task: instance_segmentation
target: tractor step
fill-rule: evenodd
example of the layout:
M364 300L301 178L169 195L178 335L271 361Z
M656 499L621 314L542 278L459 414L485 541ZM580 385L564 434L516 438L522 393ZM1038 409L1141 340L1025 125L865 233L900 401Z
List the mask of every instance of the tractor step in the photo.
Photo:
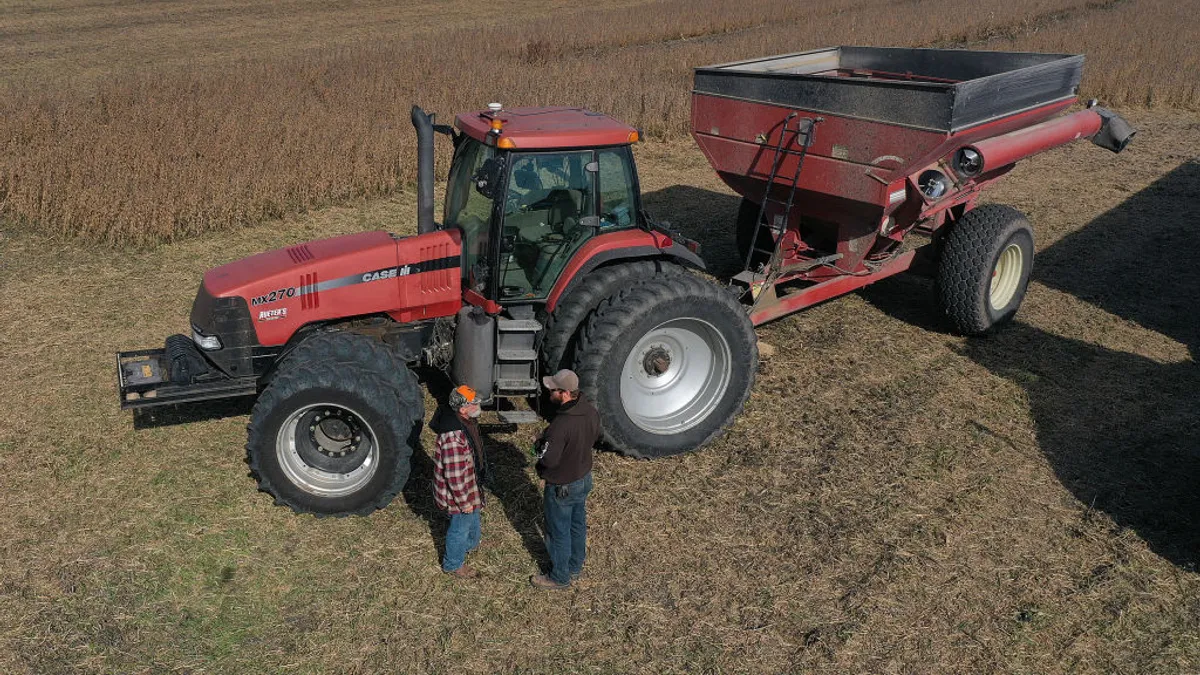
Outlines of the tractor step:
M535 392L538 390L538 380L534 379L497 379L495 385L498 393L502 391Z
M522 424L535 423L541 421L541 417L537 412L530 410L503 410L497 412L499 419L505 423L518 424Z
M497 327L500 332L536 332L542 330L542 324L538 321L534 319L507 319L502 317L498 319Z
M537 351L532 349L516 348L511 349L497 349L497 355L498 359L504 361L528 361L532 362L537 360L539 355Z

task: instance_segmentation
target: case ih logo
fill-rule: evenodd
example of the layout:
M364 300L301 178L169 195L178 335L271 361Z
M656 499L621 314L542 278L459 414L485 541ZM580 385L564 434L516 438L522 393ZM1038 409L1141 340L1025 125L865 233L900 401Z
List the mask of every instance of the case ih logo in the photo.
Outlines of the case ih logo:
M399 268L394 267L372 272L364 273L361 278L361 282L366 283L386 279L395 278L399 276L408 276L412 271L410 265L405 265Z
M285 318L288 312L288 308L278 308L280 309L265 310L260 312L258 316L258 321L270 321Z

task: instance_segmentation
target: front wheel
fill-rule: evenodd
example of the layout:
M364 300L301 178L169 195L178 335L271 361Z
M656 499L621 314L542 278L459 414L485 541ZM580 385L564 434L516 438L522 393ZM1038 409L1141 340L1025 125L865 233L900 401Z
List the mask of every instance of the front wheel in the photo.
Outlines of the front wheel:
M604 441L620 453L645 458L667 456L698 449L718 436L739 414L753 384L758 358L755 334L746 312L730 294L710 283L688 274L653 279L627 292L616 295L603 302L589 320L580 341L576 364L582 389L599 410Z
M298 512L322 515L365 515L388 504L402 488L408 477L413 442L423 419L423 404L415 377L385 345L371 338L350 334L327 334L308 339L280 364L278 372L260 396L251 414L246 458L261 490Z
M1012 207L996 204L989 204L975 208L954 224L947 235L938 265L937 284L940 304L957 332L967 335L980 335L1009 320L1015 315L1026 293L1034 258L1034 245L1032 227L1024 214Z

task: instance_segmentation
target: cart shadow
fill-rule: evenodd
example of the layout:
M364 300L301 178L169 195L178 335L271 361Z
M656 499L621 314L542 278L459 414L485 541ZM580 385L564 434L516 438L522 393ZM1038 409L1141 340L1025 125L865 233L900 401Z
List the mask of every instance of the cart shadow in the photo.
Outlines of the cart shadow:
M1194 294L1200 287L1200 269L1193 252L1200 249L1200 229L1180 216L1181 206L1200 201L1200 164L1190 161L1037 255L1033 277L1037 282L1072 295L1115 316L1161 334L1187 347L1191 359L1170 364L1052 334L1018 320L985 338L967 340L960 351L995 374L1019 384L1027 393L1040 449L1065 487L1085 506L1108 515L1117 526L1135 531L1157 554L1179 566L1193 570L1200 559L1200 413L1200 318ZM895 318L938 332L946 331L927 280L897 277L860 292L874 305Z
M671 214L670 226L689 238L701 243L700 254L707 264L709 273L720 279L727 279L742 270L742 262L737 254L736 237L737 214L741 198L736 195L724 193L683 185L675 185L643 195L643 205L650 214Z

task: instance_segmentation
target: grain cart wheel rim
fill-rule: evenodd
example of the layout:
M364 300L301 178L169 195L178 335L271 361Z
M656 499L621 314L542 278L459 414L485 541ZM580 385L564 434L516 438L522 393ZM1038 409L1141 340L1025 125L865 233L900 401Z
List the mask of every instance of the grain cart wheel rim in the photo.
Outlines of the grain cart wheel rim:
M621 377L621 400L626 413L634 424L650 433L671 434L690 429L704 420L721 401L729 385L731 356L729 343L711 323L697 318L678 318L661 324L646 333L627 356Z
M287 478L298 488L310 494L322 497L341 497L358 491L374 477L379 465L379 452L375 433L361 415L349 407L331 403L319 403L302 407L291 414L281 427L276 440L277 459Z
M1024 257L1020 246L1015 243L1010 243L1001 253L992 272L989 295L989 302L994 311L1001 310L1008 306L1015 294L1021 282L1024 265Z

